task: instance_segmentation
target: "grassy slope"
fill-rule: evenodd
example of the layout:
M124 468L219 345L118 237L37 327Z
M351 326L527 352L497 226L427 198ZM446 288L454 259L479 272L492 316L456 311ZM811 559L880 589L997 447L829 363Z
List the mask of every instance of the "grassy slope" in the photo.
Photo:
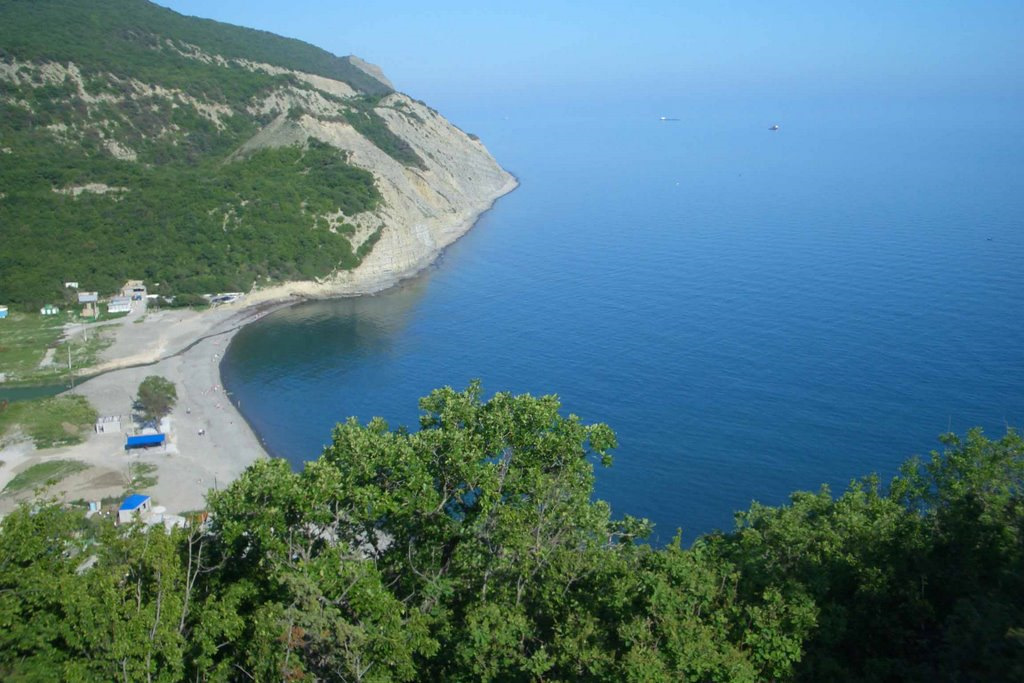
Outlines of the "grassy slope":
M20 428L40 449L71 445L82 442L85 431L91 428L97 418L97 413L84 397L76 395L70 395L4 404L0 403L0 439L8 437L15 428Z
M42 316L35 313L11 313L7 319L0 320L0 373L4 374L4 386L59 384L68 379L68 362L69 356L73 368L82 368L96 364L99 353L112 342L110 332L102 327L90 327L85 335L79 337L72 343L60 341L64 325L71 322L88 322L72 312L80 307L59 302L63 312L54 316ZM41 362L50 347L54 350L51 363L41 366ZM99 320L109 319L114 316L103 314Z
M55 483L71 475L89 468L85 463L69 460L54 460L33 465L15 476L4 489L2 493L13 493L34 488L46 483Z

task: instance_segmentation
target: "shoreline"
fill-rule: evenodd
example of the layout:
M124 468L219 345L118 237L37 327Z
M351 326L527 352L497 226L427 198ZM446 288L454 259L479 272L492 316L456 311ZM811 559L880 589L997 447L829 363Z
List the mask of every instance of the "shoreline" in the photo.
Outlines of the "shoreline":
M83 394L101 415L129 415L138 384L148 375L162 375L176 384L178 399L170 414L169 445L161 449L124 452L124 433L106 434L87 433L82 444L39 451L23 439L0 447L0 492L15 475L35 464L55 460L77 460L91 466L87 470L71 475L43 493L64 500L96 500L122 496L131 477L129 468L136 463L155 466L156 484L142 489L157 504L176 514L205 508L207 490L232 483L255 460L272 457L256 430L223 387L221 362L235 334L245 326L277 310L310 300L374 295L390 290L423 273L440 258L445 249L471 230L499 199L519 187L518 179L512 175L493 197L447 229L442 242L408 260L403 268L368 272L343 271L324 281L289 282L250 292L240 301L204 311L180 310L136 311L112 326L114 341L103 353L103 362L80 372L81 383L60 395ZM0 517L10 511L21 501L35 497L32 491L0 495Z

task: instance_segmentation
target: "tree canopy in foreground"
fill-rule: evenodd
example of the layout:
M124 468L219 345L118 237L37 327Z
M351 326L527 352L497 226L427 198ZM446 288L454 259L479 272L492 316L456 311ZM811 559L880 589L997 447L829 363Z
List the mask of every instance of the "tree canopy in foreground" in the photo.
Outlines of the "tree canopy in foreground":
M476 383L463 393L441 388L422 400L420 431L392 430L382 421L341 423L321 456L296 473L283 460L258 461L226 490L210 493L211 522L207 526L172 532L89 523L57 506L23 507L3 520L0 541L0 676L7 680L245 680L758 681L1021 680L1024 675L1024 442L1013 432L991 441L979 431L943 437L944 451L907 463L887 487L868 477L837 498L827 490L794 494L783 507L754 506L738 516L736 529L703 536L689 548L645 544L651 526L641 519L614 519L606 503L592 500L593 464L608 464L615 437L607 426L560 415L558 398L498 394L485 402Z

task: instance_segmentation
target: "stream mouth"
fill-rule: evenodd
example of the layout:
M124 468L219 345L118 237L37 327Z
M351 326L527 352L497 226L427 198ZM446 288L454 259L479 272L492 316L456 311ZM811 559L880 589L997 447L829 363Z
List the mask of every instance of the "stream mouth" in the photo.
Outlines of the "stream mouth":
M6 387L0 386L0 401L6 401L13 402L54 396L68 390L70 387L66 384L55 384L51 385L38 385L16 386Z

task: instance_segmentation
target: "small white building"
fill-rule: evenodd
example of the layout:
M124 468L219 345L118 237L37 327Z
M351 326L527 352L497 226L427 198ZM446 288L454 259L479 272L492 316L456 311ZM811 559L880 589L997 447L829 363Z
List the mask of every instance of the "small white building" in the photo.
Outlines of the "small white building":
M78 303L82 304L89 303L94 303L98 302L98 292L95 291L89 292L82 291L77 294Z
M130 298L121 296L123 297L113 297L107 304L108 313L127 313L132 311L132 302Z
M80 284L76 281L69 281L64 283L64 288L69 288L78 289L79 285Z
M113 416L102 416L97 419L94 427L97 434L121 434L121 416L115 415Z
M40 314L44 316L56 315L60 313L60 309L56 306L48 304L40 309Z
M0 305L0 319L3 319L8 317L8 307L5 305Z
M129 523L136 519L147 522L150 516L152 509L152 505L150 496L139 494L134 494L126 498L122 503L118 510L118 523L121 524Z

